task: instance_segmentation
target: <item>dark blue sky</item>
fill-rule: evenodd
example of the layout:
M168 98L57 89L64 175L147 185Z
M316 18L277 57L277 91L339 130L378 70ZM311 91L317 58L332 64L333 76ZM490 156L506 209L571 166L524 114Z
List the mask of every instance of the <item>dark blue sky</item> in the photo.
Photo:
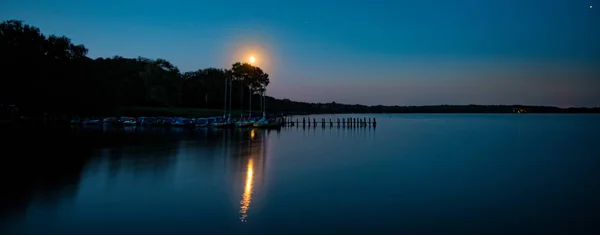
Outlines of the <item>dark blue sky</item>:
M210 67L226 68L235 61L244 61L251 55L256 56L258 65L272 75L272 81L267 94L277 97L304 101L399 105L451 104L525 104L571 106L600 106L600 0L452 0L441 0L297 1L235 1L147 1L3 0L0 4L0 16L4 19L18 19L41 28L43 33L65 35L89 48L91 57L106 57L116 55L131 57L165 58L184 71ZM590 9L596 2L598 7Z

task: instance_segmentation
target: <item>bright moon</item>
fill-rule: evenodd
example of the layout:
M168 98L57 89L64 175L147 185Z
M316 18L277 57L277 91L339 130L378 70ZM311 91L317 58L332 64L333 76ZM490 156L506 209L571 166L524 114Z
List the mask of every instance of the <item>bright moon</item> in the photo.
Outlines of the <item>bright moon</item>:
M251 63L254 63L255 61L255 57L251 56L249 59L250 64Z

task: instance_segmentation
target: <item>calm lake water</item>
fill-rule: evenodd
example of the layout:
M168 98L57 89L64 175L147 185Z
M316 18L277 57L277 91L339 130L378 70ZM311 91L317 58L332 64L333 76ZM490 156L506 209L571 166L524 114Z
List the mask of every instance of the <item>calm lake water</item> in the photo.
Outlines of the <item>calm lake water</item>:
M279 131L206 129L191 131L161 128L121 128L6 132L14 137L3 145L0 233L5 234L551 234L600 234L600 115L497 115L366 115L378 119L378 128L287 127ZM314 118L333 118L337 116L325 115Z

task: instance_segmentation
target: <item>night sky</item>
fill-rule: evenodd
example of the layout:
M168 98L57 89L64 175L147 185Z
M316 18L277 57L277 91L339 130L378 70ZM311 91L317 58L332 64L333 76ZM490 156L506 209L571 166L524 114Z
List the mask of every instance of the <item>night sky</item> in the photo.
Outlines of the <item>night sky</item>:
M431 0L305 1L258 0L194 1L146 1L2 0L0 4L0 20L17 19L41 28L44 34L65 35L89 48L91 58L113 56L159 58L167 59L184 72L209 67L228 68L235 61L245 61L255 55L258 65L272 76L267 95L301 101L396 105L465 104L515 104L569 106L600 106L600 0Z

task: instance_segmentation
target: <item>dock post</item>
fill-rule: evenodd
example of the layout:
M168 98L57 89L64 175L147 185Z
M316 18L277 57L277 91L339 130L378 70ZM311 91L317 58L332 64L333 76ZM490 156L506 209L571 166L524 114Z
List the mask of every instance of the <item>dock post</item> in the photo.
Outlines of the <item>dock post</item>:
M342 118L342 126L345 126L345 118Z
M330 123L330 127L334 126L333 125L332 119L330 117L329 121Z
M373 118L373 124L372 122L373 127L377 127L376 126L377 123L375 118Z
M317 125L316 121L316 120L317 119L313 118L313 126L316 127L316 123Z
M306 121L304 116L302 122L303 126L305 126L306 125Z
M373 122L371 122L371 118L368 118L368 123L369 125Z

